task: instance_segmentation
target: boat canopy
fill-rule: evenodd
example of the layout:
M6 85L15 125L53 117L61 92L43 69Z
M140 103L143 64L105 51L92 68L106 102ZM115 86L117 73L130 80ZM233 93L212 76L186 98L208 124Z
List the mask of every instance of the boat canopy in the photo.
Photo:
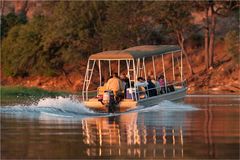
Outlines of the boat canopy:
M105 51L91 55L89 59L92 60L109 60L126 59L132 59L148 57L156 56L168 53L171 53L181 51L181 48L177 45L142 45L144 46L139 46L133 47L123 50Z

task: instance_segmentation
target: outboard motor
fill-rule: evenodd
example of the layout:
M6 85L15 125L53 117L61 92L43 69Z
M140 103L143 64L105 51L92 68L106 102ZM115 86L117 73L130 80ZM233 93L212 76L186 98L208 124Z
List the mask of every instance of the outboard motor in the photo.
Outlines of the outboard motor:
M115 104L114 95L112 90L107 90L105 91L104 92L103 97L103 101L102 101L104 105L108 108L108 112L113 113L115 109Z

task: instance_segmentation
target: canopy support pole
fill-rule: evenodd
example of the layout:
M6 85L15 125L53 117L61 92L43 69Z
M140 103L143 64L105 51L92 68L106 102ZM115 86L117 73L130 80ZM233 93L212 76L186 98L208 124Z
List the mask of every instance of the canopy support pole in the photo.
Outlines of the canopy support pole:
M98 86L102 86L102 80L101 67L101 61L99 59L98 63L99 67L99 73L100 81L100 85Z
M140 62L139 57L137 60L137 69L136 73L137 71L136 76L137 78L140 74L139 75L139 70L140 66L139 68Z
M136 77L136 71L135 64L135 60L134 59L132 60L133 64L133 71L134 81L135 83L137 78Z
M145 63L145 58L143 58L143 63L142 61L143 64L142 65L143 67L145 80L147 80L146 70Z
M129 64L128 60L126 60L127 68L127 75L130 81L130 75L129 68ZM130 89L131 87L131 80L130 82Z
M167 90L166 81L167 83L166 78L165 68L163 55L162 53L162 63L163 67L164 79L165 83L164 81L165 92L167 93Z
M183 65L182 61L183 57L183 52L181 50L181 82L183 82Z
M120 60L118 60L118 76L120 76Z
M132 62L133 60L133 71L134 81L135 83L137 79L136 74L135 61L133 58ZM134 91L136 92L134 92L136 100L138 100L136 90ZM130 80L130 79L129 78L129 80ZM131 81L130 82L131 84ZM130 86L131 86L131 85L130 84ZM134 86L133 85L133 87L134 87ZM133 99L133 96L132 97Z
M82 92L83 102L85 99L86 93L85 88L86 90L86 84L87 86L86 82L87 84L86 80L88 79L88 75L89 63L90 63L88 59L87 66L87 67L84 80Z
M88 90L92 76L96 60L88 60L87 67L87 68L84 81L82 95L83 93L83 100L88 100ZM91 61L93 61L92 64L92 65L90 65ZM89 67L91 66L91 68Z
M172 61L173 73L173 80L175 83L175 69L174 66L175 68L174 60L174 56L172 51Z
M177 58L177 62L178 70L181 76L181 68L178 56Z
M109 60L109 71L110 77L112 75L111 72L111 60Z
M155 63L155 59L153 55L152 57L153 66L153 70L155 81L157 79L156 76L156 72Z

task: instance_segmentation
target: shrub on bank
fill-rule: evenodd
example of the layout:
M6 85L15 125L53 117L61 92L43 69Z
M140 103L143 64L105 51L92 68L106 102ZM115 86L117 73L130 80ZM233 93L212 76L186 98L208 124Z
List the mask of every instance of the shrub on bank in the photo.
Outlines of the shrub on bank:
M48 97L61 96L65 96L69 94L65 92L48 91L39 88L33 87L29 88L20 86L12 87L14 86L2 86L0 87L1 93L1 98L7 97L10 96L26 96L39 97Z

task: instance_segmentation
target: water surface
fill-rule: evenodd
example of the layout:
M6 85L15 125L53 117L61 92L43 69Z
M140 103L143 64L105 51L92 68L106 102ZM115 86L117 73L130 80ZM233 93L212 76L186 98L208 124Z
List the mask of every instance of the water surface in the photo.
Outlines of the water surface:
M107 159L105 158L128 159L155 159L174 159L239 159L239 104L240 100L239 96L188 96L183 103L175 103L167 101L163 101L158 105L146 108L140 106L138 109L114 114L100 113L87 109L80 103L70 98L62 98L64 97L42 99L33 103L10 103L2 105L0 110L1 120L1 159L8 159L94 159Z

